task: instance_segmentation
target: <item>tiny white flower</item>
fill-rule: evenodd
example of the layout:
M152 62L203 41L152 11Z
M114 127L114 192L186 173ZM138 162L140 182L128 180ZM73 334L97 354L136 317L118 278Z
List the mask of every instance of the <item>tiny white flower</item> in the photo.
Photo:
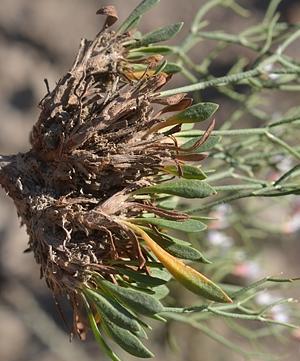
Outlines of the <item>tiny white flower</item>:
M278 299L273 295L272 295L268 292L261 292L263 293L259 293L256 297L256 302L260 305L268 305L276 301Z
M232 247L233 243L233 239L222 232L212 230L208 232L207 239L209 243L213 246L219 247L224 249L228 249Z
M280 304L282 305L275 305L272 309L272 316L274 320L281 322L289 322L289 318L288 311L286 305Z

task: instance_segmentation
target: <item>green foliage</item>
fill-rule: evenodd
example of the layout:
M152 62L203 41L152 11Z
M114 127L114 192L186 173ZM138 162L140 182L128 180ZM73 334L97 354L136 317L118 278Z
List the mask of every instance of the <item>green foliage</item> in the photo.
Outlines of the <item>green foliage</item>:
M193 166L189 165L183 165L181 168L181 173L179 173L179 168L173 165L169 165L171 166L166 166L164 167L164 171L171 174L176 176L180 176L183 178L187 179L191 179L202 180L206 178L206 176L202 170L198 167Z
M175 36L181 29L183 25L182 21L181 23L172 24L162 28L156 30L144 35L141 39L138 40L138 46L146 46L151 44L160 42L168 40Z
M145 194L143 193L152 194L159 194L161 193L174 195L186 198L203 198L208 197L216 193L214 189L207 183L203 181L197 180L192 178L188 180L182 179L170 182L167 182L141 189L135 192L138 194Z
M119 326L127 329L133 332L137 332L140 328L138 323L127 310L115 301L109 298L103 294L101 294L90 289L86 288L84 292L89 299L96 305L98 312Z
M200 146L193 150L193 152L198 153L206 152L207 151L213 148L221 141L221 138L222 137L213 135L214 136L210 136L206 142ZM181 148L184 149L188 149L195 146L199 138L197 137L198 138L194 137L196 138L192 138L181 145ZM183 138L186 134L186 132L181 132L179 135Z
M138 19L153 7L161 0L144 0L138 5L120 27L119 30L120 33L128 31L132 26L132 24L136 24L137 19Z
M123 303L132 310L144 315L151 316L163 311L164 307L156 298L150 295L140 291L129 288L121 287L105 280L99 280L100 285L106 291L113 295L117 299L119 299L121 303Z
M217 104L213 103L200 103L190 107L182 112L175 115L168 119L171 120L177 123L190 123L201 122L208 119L210 117L216 112L219 106Z
M136 218L132 220L135 223L143 225L151 224L162 228L166 228L179 231L191 233L195 232L196 233L205 230L207 227L204 223L195 219L191 219L183 221L174 221L161 218L156 218L146 217L144 218Z
M126 351L131 354L137 357L144 358L150 358L154 356L152 352L149 351L135 335L126 329L120 327L116 324L105 317L103 319L102 326L108 335L120 346Z
M241 249L237 247L224 256L216 250L206 247L209 260L195 248L207 227L202 221L211 211L213 215L217 207L240 199L254 197L277 197L300 194L300 154L299 141L300 110L298 105L285 110L279 107L270 114L265 106L272 91L283 92L299 92L300 63L288 55L287 48L300 37L299 24L292 25L281 22L276 9L280 1L271 0L265 17L261 23L247 28L238 34L230 34L221 29L204 31L208 24L206 18L211 10L218 6L234 12L239 16L248 16L249 12L233 0L226 1L216 0L207 2L197 13L186 38L178 46L152 45L173 38L182 27L182 23L170 25L140 36L127 44L128 57L135 71L148 71L144 63L133 64L152 55L172 56L172 63L163 60L155 69L156 73L181 73L190 84L186 86L157 92L156 97L161 99L184 93L191 93L199 102L154 125L150 134L175 126L174 137L179 145L178 166L168 164L161 167L161 174L148 186L137 190L131 195L135 199L152 199L164 209L172 211L179 198L185 198L179 202L178 209L191 216L187 219L176 219L176 215L170 213L154 214L146 211L142 216L134 217L123 222L145 243L155 241L159 248L151 249L154 259L145 263L150 274L141 274L130 269L127 264L118 264L118 285L96 277L97 292L87 288L82 292L96 305L97 312L103 317L103 323L99 329L92 313L88 310L90 323L96 339L112 360L118 360L101 336L106 333L128 352L139 357L152 357L151 353L146 349L138 338L147 326L140 318L139 314L159 319L160 317L185 323L197 329L222 345L246 357L265 357L266 353L244 350L214 330L209 321L217 317L227 320L230 328L250 342L296 327L292 322L283 322L272 318L272 311L277 304L294 307L293 300L280 298L267 305L260 305L257 300L263 289L272 290L280 285L293 282L298 279L278 279L269 277L243 287L232 284L225 284L221 287L182 263L174 261L174 257L200 263L213 279L221 282L232 272L236 255ZM243 253L255 235L270 231L270 226L259 223L259 211L251 209L244 203L241 208L232 203L233 215L228 216L228 221L236 233L243 241ZM168 296L167 279L158 275L163 264L174 278L201 297L196 306L186 308L166 307L158 300ZM217 104L203 101L203 90L213 88L221 95L234 103L234 109L222 125L217 116L217 127L202 144L198 138L207 135L207 131L200 130L199 126L214 115L218 108ZM232 44L253 52L250 60L238 54L232 67L225 76L215 77L210 71L212 66ZM145 12L159 1L144 0L132 13L119 29L119 34L134 27ZM182 153L186 154L192 148L192 157L207 151L209 156L204 170L195 165L180 163ZM204 58L193 59L189 52L201 41L214 41L214 50ZM168 234L168 230L188 233L189 242L180 240ZM278 166L278 159L289 159L289 168L281 171ZM257 322L262 326L254 331L240 320ZM245 128L244 119L252 119L259 127ZM192 206L186 199L202 199L198 205ZM183 129L182 124L194 124L196 129ZM163 250L169 254L165 263ZM275 179L269 176L273 170L276 175ZM219 302L230 302L232 298L232 302L221 306ZM209 304L205 299L216 301ZM277 325L286 327L278 330ZM240 92L241 84L245 90ZM172 304L172 297L167 300Z

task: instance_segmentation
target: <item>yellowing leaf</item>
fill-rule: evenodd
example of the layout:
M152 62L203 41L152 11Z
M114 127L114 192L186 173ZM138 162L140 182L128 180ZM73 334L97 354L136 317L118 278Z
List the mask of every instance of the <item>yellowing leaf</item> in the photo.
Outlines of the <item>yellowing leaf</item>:
M228 303L232 302L229 296L217 285L197 271L171 255L159 246L156 242L152 240L147 233L137 226L125 221L122 222L130 228L144 240L147 246L165 267L173 276L174 278L192 292L206 298L217 302Z

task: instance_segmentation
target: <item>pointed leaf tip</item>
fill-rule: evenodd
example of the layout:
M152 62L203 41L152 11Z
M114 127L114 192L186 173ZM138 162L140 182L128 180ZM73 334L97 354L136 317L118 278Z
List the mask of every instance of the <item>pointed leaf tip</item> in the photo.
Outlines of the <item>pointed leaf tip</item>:
M148 247L158 259L173 276L176 280L192 292L210 300L223 303L231 303L232 301L230 297L217 285L203 275L202 274L171 255L158 245L147 233L137 226L124 221L124 223L139 235L145 242Z
M94 303L99 310L100 314L108 318L117 325L121 327L125 328L133 332L137 332L140 330L140 326L131 314L122 306L114 300L110 299L103 295L88 288L87 287L84 291L90 301Z
M154 31L144 35L138 42L137 45L140 46L147 46L147 45L161 42L166 41L170 39L176 35L181 29L183 25L183 21L178 23L172 24L158 29Z
M173 125L189 123L194 123L201 122L209 118L216 112L220 105L214 103L206 102L202 102L204 103L199 103L189 107L183 111L174 115L167 119L159 123L154 125L146 134L150 134L159 131L159 130Z
M189 219L181 222L168 220L161 218L152 218L148 217L146 218L133 218L132 222L143 225L148 224L152 224L162 228L168 228L170 229L177 230L189 233L194 233L202 231L206 229L207 227L206 225L198 220L193 219Z
M96 341L100 347L109 358L110 360L115 361L121 361L121 360L110 348L106 343L101 334L98 328L97 323L94 317L91 309L89 304L83 295L84 304L86 308L87 313L90 326Z
M146 293L129 288L122 287L105 280L101 280L100 282L103 287L109 291L119 300L129 308L138 313L150 316L163 311L164 307L156 298Z
M207 183L205 181L193 179L180 179L175 181L170 182L166 182L159 184L139 189L134 193L139 194L151 194L158 193L158 194L162 193L174 195L186 198L204 198L216 194L216 191Z
M140 17L149 10L157 4L161 0L144 0L137 6L119 28L118 33L122 33L128 31L128 29L136 19Z
M199 168L194 166L183 164L185 165L181 165L181 168L182 174L179 174L179 171L177 166L173 165L166 165L163 169L165 172L173 175L187 179L193 179L202 180L206 178L206 176L204 172Z
M218 104L209 102L202 102L204 103L199 103L194 105L183 111L178 114L175 115L168 119L169 121L173 120L182 123L189 123L200 122L205 120L209 118L218 110L219 106Z
M102 319L102 326L109 336L122 348L129 353L137 357L142 358L150 358L154 357L153 353L147 349L139 339L133 334L129 331L116 325L106 318Z

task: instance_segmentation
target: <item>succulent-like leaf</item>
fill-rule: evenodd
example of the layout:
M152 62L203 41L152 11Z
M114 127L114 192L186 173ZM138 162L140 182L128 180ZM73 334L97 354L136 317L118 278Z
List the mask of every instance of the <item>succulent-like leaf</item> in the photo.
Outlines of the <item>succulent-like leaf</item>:
M168 63L167 60L164 60L155 70L154 75L158 74L164 71Z
M133 315L129 313L126 309L115 301L107 298L103 295L88 288L85 288L84 292L88 298L96 305L101 315L102 314L114 323L119 326L127 329L133 332L137 332L140 330L140 326L138 322L134 319Z
M205 103L199 103L192 106L182 112L179 113L175 115L168 119L169 122L173 122L173 124L184 123L191 123L200 122L205 120L211 117L217 110L219 106L218 104L207 102L203 102Z
M191 247L189 243L177 239L177 238L167 235L163 235L162 233L156 234L153 232L147 230L147 233L150 234L151 238L155 240L158 244L172 255L176 257L193 261L198 261L207 264L212 263L207 260L199 250Z
M181 72L183 68L179 65L175 63L169 62L168 63L164 69L164 72L168 74L173 74Z
M160 286L154 287L153 289L154 293L153 296L160 300L164 298L168 295L170 291L168 287L166 285L162 285Z
M129 288L122 287L111 283L111 282L104 280L100 281L101 286L110 292L119 300L135 312L149 316L151 316L157 313L162 312L164 308L162 304L154 297L146 293Z
M132 23L137 20L136 19L140 17L149 10L157 4L160 0L144 0L134 9L128 17L122 24L117 32L122 33L127 31L132 27Z
M208 227L205 224L197 220L193 219L189 219L181 222L168 220L161 218L157 218L147 217L145 218L135 218L131 220L132 222L143 225L150 224L152 224L162 228L166 228L191 233L199 232L204 230Z
M197 271L171 255L162 248L144 231L140 228L127 222L124 222L128 227L135 231L138 235L142 237L148 247L159 260L168 270L172 274L174 278L188 289L194 293L214 301L224 303L229 303L233 301L230 298L221 288L206 277Z
M196 123L201 122L211 117L217 110L219 106L214 103L207 102L205 103L200 103L196 104L177 114L176 114L169 118L153 126L149 131L149 133L153 133L158 131L163 128L178 124L191 123Z
M172 24L158 29L154 31L144 35L138 42L139 47L140 46L144 46L155 43L162 42L168 40L176 35L181 29L183 25L183 21L178 23Z
M126 27L126 31L129 31L133 29L136 29L142 17L142 15L139 16L132 20L132 22L128 24L127 29Z
M211 149L221 141L221 137L219 136L210 136L206 141L206 142L193 150L193 152L198 153L206 152L207 151ZM197 142L198 138L192 138L180 146L181 149L188 149L193 147Z
M154 277L148 275L142 274L133 270L131 270L127 268L118 268L118 272L119 270L120 274L123 274L127 276L131 279L139 283L154 287L162 285L166 283L166 281L165 280L160 278Z
M155 45L157 46L141 47L135 48L130 50L128 55L127 58L130 59L142 58L146 56L159 54L157 55L165 55L169 54L173 52L173 48L169 46Z
M203 181L199 180L192 180L182 179L170 182L166 182L159 184L140 189L135 192L137 194L146 194L161 193L174 195L186 198L204 198L216 194L216 191L207 183Z
M89 321L94 337L100 347L110 359L110 360L115 361L122 361L110 348L105 341L102 336L98 328L97 323L90 308L89 303L84 299L84 303L86 308Z
M118 326L105 317L102 321L101 325L110 337L121 347L126 351L131 354L137 357L144 358L149 358L154 357L153 353L147 349L139 339L133 334L129 331L125 329Z
M204 180L206 177L205 173L198 167L193 166L184 164L181 167L182 174L179 174L179 170L177 166L173 165L168 165L163 168L164 171L168 173L173 175L180 176L183 178L188 179L193 179Z

